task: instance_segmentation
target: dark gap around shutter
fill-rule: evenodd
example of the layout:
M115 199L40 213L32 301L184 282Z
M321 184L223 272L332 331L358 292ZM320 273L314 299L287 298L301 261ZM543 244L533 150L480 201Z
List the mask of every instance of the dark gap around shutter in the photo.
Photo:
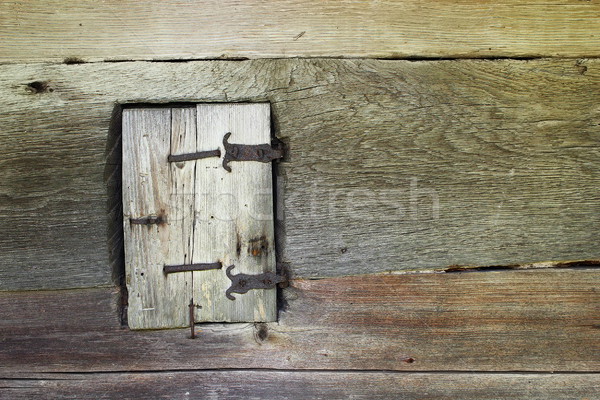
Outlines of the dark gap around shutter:
M122 222L123 215L122 188L122 111L127 108L192 108L202 102L171 102L169 103L116 103L112 112L108 131L105 155L104 181L107 193L106 213L107 217L107 239L109 252L108 259L113 281L119 290L118 303L118 315L121 326L127 327L128 292L125 277L124 233ZM292 278L289 264L284 257L285 236L286 228L283 202L285 177L279 162L272 162L273 191L274 241L276 260L276 273ZM289 158L289 143L288 138L279 136L279 126L277 116L271 105L271 137L274 142L281 142L286 150L286 155L282 162L286 162ZM277 320L279 320L279 313L287 310L286 291L291 289L277 287ZM219 103L214 100L209 103Z

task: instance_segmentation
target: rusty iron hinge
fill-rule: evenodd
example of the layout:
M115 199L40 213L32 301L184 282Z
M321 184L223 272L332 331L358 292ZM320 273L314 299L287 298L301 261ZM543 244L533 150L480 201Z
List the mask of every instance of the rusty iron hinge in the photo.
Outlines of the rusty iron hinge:
M185 154L177 155L168 155L168 162L177 162L188 161L206 158L215 157L221 157L221 152L218 148L217 150L203 151Z
M164 265L163 270L164 274L167 274L179 272L200 271L219 269L223 268L221 262L216 262L214 263L197 263L193 264L173 265Z
M237 144L229 143L228 140L231 135L231 131L223 137L223 145L226 152L223 161L223 168L229 172L231 172L231 168L228 164L233 161L256 161L266 163L273 161L273 160L283 158L284 154L284 150L280 143L278 143L274 146L267 144L250 145L244 144Z
M232 282L230 287L226 291L226 297L232 300L236 299L231 293L243 294L253 289L268 289L275 288L275 285L286 286L288 282L288 277L284 275L278 275L272 271L254 275L241 273L234 275L231 272L236 265L230 265L226 270L226 275Z
M284 157L284 149L281 142L275 140L274 144L260 144L254 145L230 143L228 141L231 135L230 131L223 136L223 144L225 151L222 166L226 171L231 172L230 162L236 161L254 161L267 163ZM191 161L206 158L217 157L221 157L221 150L217 150L203 151L192 153L168 156L168 162L174 162Z
M162 222L166 222L164 217L161 215L157 215L159 216L148 216L137 218L130 218L130 223L136 225L154 225L154 224L158 225L164 223Z

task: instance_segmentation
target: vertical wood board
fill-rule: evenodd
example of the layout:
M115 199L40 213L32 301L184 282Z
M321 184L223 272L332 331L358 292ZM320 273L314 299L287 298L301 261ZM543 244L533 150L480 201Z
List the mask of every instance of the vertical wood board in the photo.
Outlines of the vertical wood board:
M228 172L223 168L221 159L206 159L198 167L196 183L195 254L196 262L207 262L222 261L224 270L231 265L235 265L232 273L257 274L268 271L275 271L273 212L272 168L271 163L247 162L234 162L229 164L233 172ZM198 151L212 150L219 147L224 155L223 138L225 133L231 132L229 143L257 144L270 143L270 109L268 103L252 104L198 104ZM275 290L253 290L245 294L233 294L236 300L225 299L224 294L231 283L222 270L194 272L194 296L200 306L196 311L197 321L274 321L276 317Z
M185 326L189 320L186 306L191 298L191 286L186 278L186 274L165 276L163 270L164 265L180 263L183 249L179 242L184 228L184 222L178 215L178 201L171 202L173 195L177 198L177 176L173 175L166 162L171 147L172 109L126 109L123 113L123 221L125 245L126 282L129 293L128 318L129 326L133 329L179 327ZM151 216L163 219L161 223L149 225L135 224L130 221Z

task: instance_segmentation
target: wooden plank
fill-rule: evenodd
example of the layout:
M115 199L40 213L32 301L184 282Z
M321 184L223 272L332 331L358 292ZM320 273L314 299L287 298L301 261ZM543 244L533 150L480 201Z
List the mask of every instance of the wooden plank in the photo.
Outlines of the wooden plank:
M109 289L94 289L36 292L0 292L0 309L4 311L0 323L0 370L2 374L57 372L185 370L235 368L434 371L481 371L600 372L599 269L545 269L512 271L434 274L371 275L317 280L297 280L281 294L285 301L277 323L259 324L203 324L198 326L198 339L190 340L188 330L130 331L120 326L115 292Z
M186 221L174 209L183 202L176 186L173 182L178 175L172 176L167 160L171 146L172 113L170 108L160 109L141 109L127 109L123 111L123 224L125 244L126 281L128 292L128 322L131 329L178 327L189 326L189 313L187 307L192 297L191 277L191 273L164 275L163 270L164 265L182 264L185 252L182 231L186 230ZM160 218L164 221L158 224L146 225L132 223L131 219L145 218L150 216ZM182 179L187 171L181 171ZM179 114L175 117L186 117ZM171 203L172 198L178 199Z
M118 187L119 128L110 126L116 103L221 102L271 102L274 132L289 145L289 158L278 166L278 261L288 262L297 277L333 276L403 269L431 269L455 265L498 265L556 260L597 259L600 218L600 149L599 140L600 64L599 60L472 61L428 61L322 60L262 60L235 62L146 63L107 63L72 65L5 65L0 67L1 139L0 230L0 247L3 251L1 289L65 288L111 284L111 260L120 250L115 228L121 218L112 197Z
M253 290L227 299L226 291L232 283L225 272L232 266L231 274L258 274L275 270L273 215L272 167L268 164L255 162L232 163L228 172L223 166L222 157L174 163L167 162L167 156L222 149L225 133L230 133L229 143L254 144L270 143L269 103L252 104L201 104L196 108L131 108L123 110L123 188L126 279L129 296L128 321L130 329L151 329L190 326L189 305L195 305L195 321L258 322L276 321L276 290ZM168 274L163 273L163 266L220 262L225 268L205 271ZM148 217L161 218L161 223L148 225L131 222Z
M168 164L171 191L168 201L171 207L167 222L170 229L176 233L169 236L168 244L169 260L169 265L181 265L193 263L195 254L194 250L195 230L193 224L195 210L193 202L194 188L197 166L197 162L193 161L188 163L178 164ZM196 111L193 107L171 109L171 125L169 154L181 154L196 152L197 136ZM176 309L175 313L170 306L162 310L162 315L177 315L177 322L173 324L173 319L163 319L166 327L181 326L189 326L190 320L189 305L194 303L193 282L193 272L183 272L161 277L177 287L177 301L169 300ZM164 157L161 161L163 166L167 165L167 161ZM127 312L130 319L131 313Z
M232 171L228 173L222 166L222 158L206 159L198 170L195 185L196 196L195 241L195 262L213 262L220 260L224 266L223 270L195 272L193 276L194 301L202 307L196 309L196 321L259 322L276 321L277 311L275 290L252 290L245 294L233 294L235 300L226 299L225 294L232 282L225 273L225 269L232 265L236 266L230 273L258 274L275 270L272 173L272 165L255 162L235 162L230 164ZM198 143L197 151L205 151L220 148L224 155L223 138L226 133L231 132L230 143L259 144L271 142L270 119L270 107L268 103L251 104L201 104L197 105Z
M523 374L423 373L349 372L251 371L222 371L102 374L81 375L75 374L49 374L38 377L22 378L18 380L0 379L0 395L12 399L60 399L87 398L102 399L109 398L132 399L155 398L211 398L244 399L253 398L286 400L292 398L313 399L317 398L338 399L382 399L399 398L408 400L427 399L498 399L502 398L553 399L593 399L600 390L600 374Z
M257 0L198 1L189 3L174 0L160 1L109 1L94 3L64 0L29 3L3 2L0 6L0 62L52 61L145 60L258 57L363 57L374 58L423 57L514 57L545 56L596 57L600 56L600 21L597 17L600 11L598 2L572 0L556 3L537 1L504 0L489 2L453 0L444 2L428 0L418 2L398 1L365 2L360 0L348 0L324 4L318 0L283 0L267 3Z

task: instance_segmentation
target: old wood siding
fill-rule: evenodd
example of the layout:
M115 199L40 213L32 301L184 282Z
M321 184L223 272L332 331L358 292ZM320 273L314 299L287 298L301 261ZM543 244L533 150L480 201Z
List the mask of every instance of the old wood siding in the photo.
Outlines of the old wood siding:
M71 374L66 381L63 374L50 374L17 380L0 379L0 384L10 399L72 399L74 393L83 398L103 399L172 398L220 398L245 400L251 398L287 400L300 398L309 399L366 399L444 400L455 398L464 400L485 399L522 399L535 400L558 399L584 399L591 393L600 391L600 380L598 375L580 374L534 374L512 373L508 374L454 373L427 373L395 374L387 372L354 372L298 371L218 371L100 374Z
M264 324L206 324L197 326L198 339L189 340L189 329L142 332L130 330L120 324L117 292L112 288L0 293L0 304L4 317L0 322L0 376L18 373L187 370L216 369L386 370L397 371L596 372L600 370L600 333L598 317L600 270L592 268L426 274L370 275L312 280L296 280L282 294L279 322Z
M600 56L600 4L596 1L569 0L558 2L535 0L504 0L496 1L456 0L448 1L426 0L417 2L384 0L380 1L346 0L341 1L299 0L263 1L259 0L193 1L168 0L156 1L119 1L85 2L73 0L2 2L0 6L0 62L9 62L129 60L159 60L213 58L338 57L404 58L415 57L537 57L542 56L595 57Z
M600 390L599 234L600 35L598 1L358 1L179 1L116 1L90 2L57 0L0 3L0 239L0 398L127 398L161 397L270 398L593 399ZM288 157L276 166L277 258L292 272L291 286L278 294L279 322L263 324L205 324L196 326L198 340L188 339L189 329L133 333L124 326L127 298L122 288L123 260L121 186L121 112L133 104L157 105L198 102L271 102L273 132L289 146Z
M144 62L67 65L5 65L0 67L0 95L5 105L0 112L4 179L0 198L2 231L0 241L5 260L0 290L86 287L112 284L111 270L119 270L120 188L120 106L134 103L271 101L274 132L289 146L288 158L277 166L279 261L289 263L295 277L324 277L395 270L441 269L451 265L499 265L598 258L600 215L600 129L600 65L597 60L473 61L446 61L424 62L361 60L260 60L233 62L148 63Z

